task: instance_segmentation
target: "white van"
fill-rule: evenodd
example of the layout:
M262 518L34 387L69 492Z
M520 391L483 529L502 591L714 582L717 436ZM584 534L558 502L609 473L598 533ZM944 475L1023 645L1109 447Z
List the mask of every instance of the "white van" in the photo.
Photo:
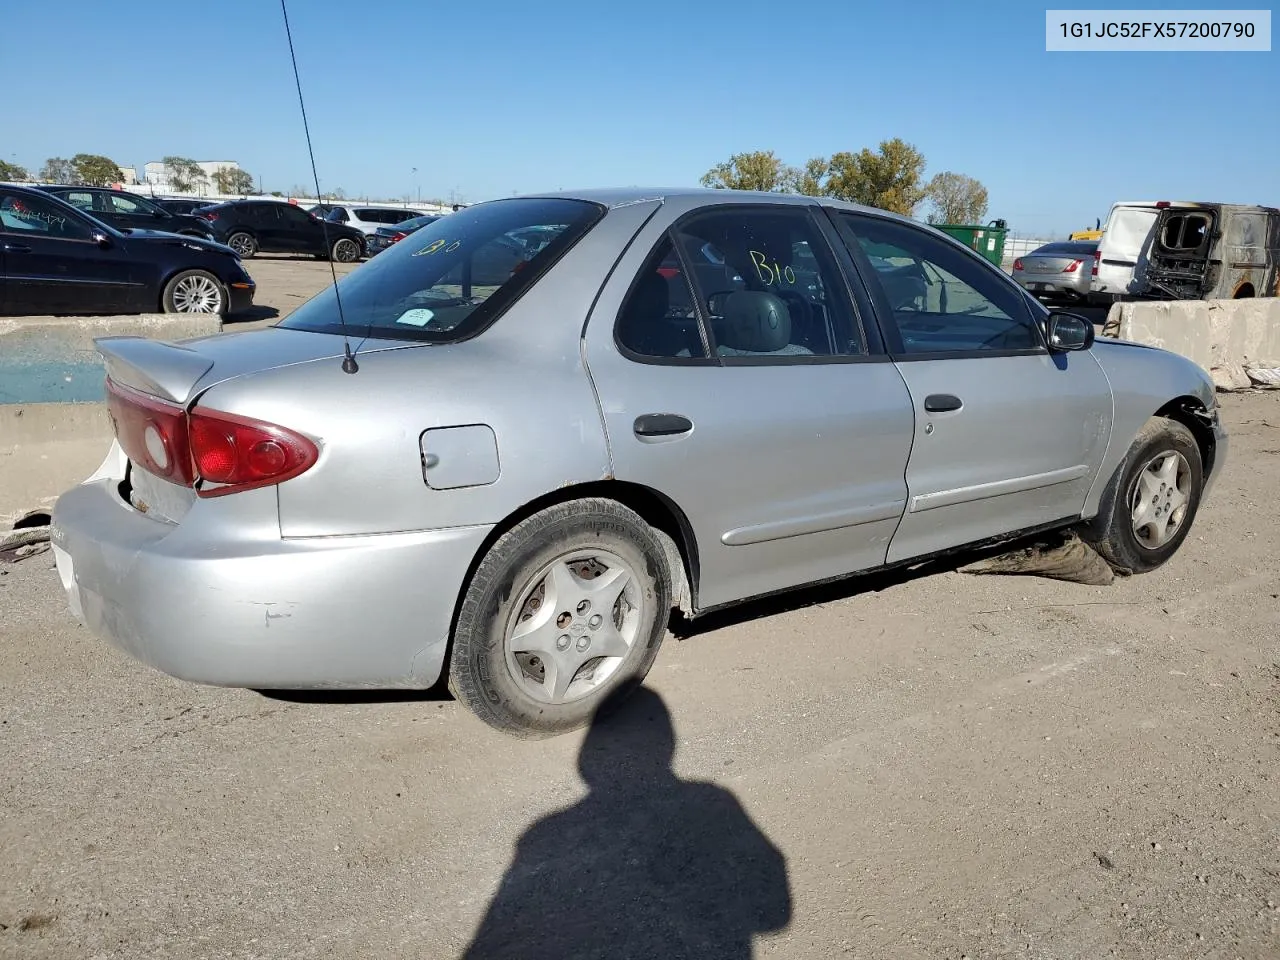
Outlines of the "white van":
M1094 259L1090 284L1089 303L1107 304L1145 290L1150 248L1158 219L1163 209L1193 205L1182 202L1131 201L1115 203L1110 210Z

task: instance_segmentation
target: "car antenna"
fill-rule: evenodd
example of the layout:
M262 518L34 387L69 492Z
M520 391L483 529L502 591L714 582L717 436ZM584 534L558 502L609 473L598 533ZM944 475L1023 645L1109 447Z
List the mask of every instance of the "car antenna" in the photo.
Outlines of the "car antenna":
M359 368L350 346L338 283L327 231L327 218L319 218L326 250L328 252L334 293L343 337L344 357L342 363L342 369L345 373L354 374L358 372ZM286 30L308 150L318 202L323 203L305 109L302 91L288 17L286 0L281 0L282 13Z

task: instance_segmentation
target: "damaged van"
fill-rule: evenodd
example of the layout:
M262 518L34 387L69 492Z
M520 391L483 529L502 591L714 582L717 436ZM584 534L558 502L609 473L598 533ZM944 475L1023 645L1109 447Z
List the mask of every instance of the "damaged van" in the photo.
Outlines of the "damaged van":
M1158 201L1117 203L1112 207L1092 268L1090 300L1099 304L1131 299L1234 299L1277 295L1280 282L1276 266L1280 261L1280 208L1230 204Z

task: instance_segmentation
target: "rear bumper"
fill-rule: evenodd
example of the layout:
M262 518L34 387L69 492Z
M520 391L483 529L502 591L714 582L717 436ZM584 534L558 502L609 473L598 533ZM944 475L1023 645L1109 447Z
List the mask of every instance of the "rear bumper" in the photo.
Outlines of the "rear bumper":
M474 527L374 536L220 541L201 523L170 524L147 518L120 499L114 479L96 479L70 490L54 506L53 543L57 567L73 613L94 633L139 660L178 678L207 684L255 688L310 688L429 687L440 679L454 610L467 570L490 528Z
M1017 283L1033 295L1067 294L1080 298L1086 298L1090 289L1087 275L1082 279L1075 276L1063 274L1044 274L1014 273L1014 278Z

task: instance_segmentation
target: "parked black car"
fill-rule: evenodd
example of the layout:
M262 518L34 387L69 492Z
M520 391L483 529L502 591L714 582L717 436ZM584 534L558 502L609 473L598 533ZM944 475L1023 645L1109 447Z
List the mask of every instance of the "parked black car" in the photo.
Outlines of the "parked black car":
M225 243L247 260L260 251L311 254L341 262L356 262L365 255L365 238L361 231L341 224L325 222L296 205L281 201L238 200L225 202L203 209L199 215L210 223L218 240Z
M205 198L159 198L151 197L151 201L172 213L190 215L203 208L221 202Z
M256 287L233 249L196 237L136 229L126 234L45 191L24 187L0 185L0 314L15 315L175 312L228 314L251 306Z
M366 252L369 257L373 256L422 227L439 219L438 215L424 215L405 220L390 226L379 227L371 234L366 237Z
M97 219L125 231L137 229L168 232L214 240L214 235L208 223L195 216L174 213L139 195L103 188L61 185L42 185L38 188L55 195Z

